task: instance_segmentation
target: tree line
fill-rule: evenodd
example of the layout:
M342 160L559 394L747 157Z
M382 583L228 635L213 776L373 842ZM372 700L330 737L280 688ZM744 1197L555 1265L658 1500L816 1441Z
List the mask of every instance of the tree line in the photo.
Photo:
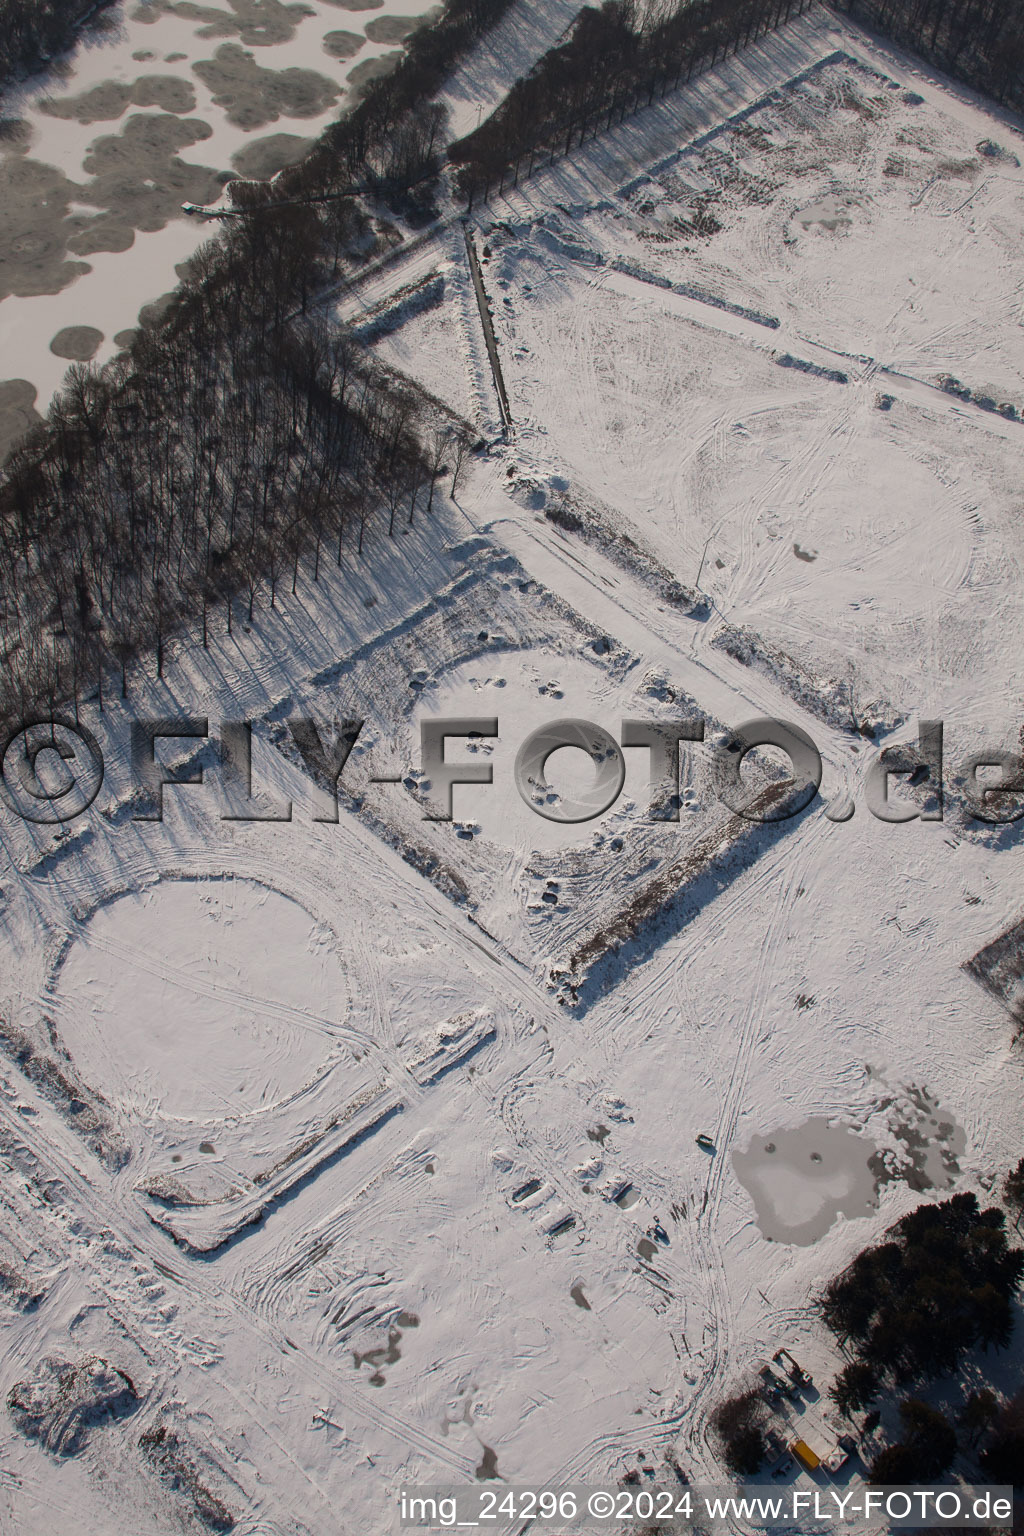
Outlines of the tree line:
M1008 1242L1005 1212L996 1206L981 1210L973 1193L962 1193L935 1204L922 1204L889 1229L882 1244L864 1250L819 1296L820 1314L850 1356L828 1393L844 1417L864 1412L863 1433L872 1434L882 1419L876 1404L886 1389L923 1386L934 1378L956 1372L970 1347L1007 1347L1014 1329L1014 1303L1024 1279L1024 1252ZM914 1394L897 1402L898 1436L874 1455L869 1474L876 1484L934 1483L948 1472L958 1454L965 1454L988 1482L1021 1484L1024 1477L1024 1390L1003 1399L984 1384L965 1394L952 1417ZM753 1384L719 1403L710 1418L724 1464L738 1477L757 1474L777 1440L764 1387ZM1024 1210L1024 1158L1004 1179L1003 1196L1018 1229Z
M976 1346L1006 1348L1014 1329L1013 1305L1024 1277L1024 1250L1009 1246L1004 1212L996 1206L981 1210L973 1193L963 1193L933 1205L922 1205L894 1225L883 1244L860 1253L846 1271L828 1284L819 1302L824 1320L853 1356L837 1377L829 1393L842 1413L868 1412L865 1429L877 1427L880 1415L873 1407L887 1386L920 1385L958 1370L968 1349ZM946 1475L959 1451L973 1455L986 1478L994 1482L1020 1482L1024 1459L1024 1393L1002 1402L990 1388L982 1386L966 1394L954 1418L915 1395L898 1402L899 1436L879 1451L869 1468L874 1483L895 1484L936 1481ZM1018 1218L1024 1203L1024 1162L1006 1176L1003 1198Z
M128 664L141 651L155 651L158 676L163 672L166 639L191 622L208 645L211 611L219 607L228 634L238 600L248 620L264 583L273 608L283 582L295 593L302 567L316 582L328 557L340 565L346 544L360 555L371 523L392 537L430 507L445 461L461 462L466 443L452 441L442 423L426 432L419 396L376 369L350 336L317 312L303 312L303 301L314 275L321 220L308 209L267 210L241 219L222 244L202 249L157 333L142 331L130 350L102 369L73 366L47 418L10 457L0 497L0 635L7 661L0 707L9 719L97 688L102 706L104 672L114 669L126 694Z
M457 169L456 186L471 209L476 199L532 171L540 159L567 154L589 134L596 134L661 95L805 9L811 0L605 0L599 8L587 6L579 14L567 39L542 57L530 73L518 81L495 112L472 133L450 146L449 159Z
M380 195L396 200L399 206L433 169L441 152L444 113L433 100L460 58L508 12L514 0L448 0L438 20L412 33L403 55L390 72L369 82L358 105L325 130L315 147L303 161L279 174L269 195L278 198L327 198L344 194L355 183L368 182Z
M927 1379L956 1369L964 1353L974 1345L1006 1347L1013 1329L1012 1303L1024 1277L1024 1251L1010 1247L1005 1230L1005 1212L996 1206L980 1211L975 1195L965 1192L938 1203L922 1205L893 1225L884 1244L862 1251L845 1272L829 1283L819 1301L825 1323L854 1354L856 1362L872 1371L877 1379L901 1383Z
M0 0L0 92L14 79L28 75L68 48L78 27L87 19L111 6L115 0Z
M931 1483L944 1479L959 1453L968 1459L979 1481L1020 1487L1024 1482L1024 1390L1003 1401L987 1386L968 1393L953 1416L920 1398L908 1397L898 1403L899 1435L874 1456L870 1469L871 1482L880 1485Z
M835 0L840 9L977 90L1014 109L1024 109L1024 11L1019 0Z
M439 170L443 113L427 99L463 50L504 12L511 0L450 0L437 24L418 33L409 59L373 86L353 112L329 129L308 160L271 186L240 187L240 216L196 254L165 315L106 366L75 365L42 422L9 454L0 486L0 643L6 663L0 687L0 715L11 721L97 688L102 707L105 672L113 669L124 694L133 657L151 651L162 674L167 637L192 622L208 644L211 611L219 605L228 630L240 597L250 618L263 583L274 606L282 581L295 590L303 567L317 581L330 551L339 565L346 542L360 555L371 525L391 535L432 509L436 483L448 464L454 488L469 445L462 431L427 421L419 395L374 365L367 351L314 310L313 296L341 273L353 272L380 245L369 214L353 188L370 186L393 200L407 195Z

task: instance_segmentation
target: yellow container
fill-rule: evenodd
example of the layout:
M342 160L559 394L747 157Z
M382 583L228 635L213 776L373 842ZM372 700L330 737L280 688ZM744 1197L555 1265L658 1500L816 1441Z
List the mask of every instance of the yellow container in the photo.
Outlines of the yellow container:
M802 1440L797 1439L790 1447L792 1453L803 1466L809 1471L815 1471L820 1466L820 1459L814 1451Z

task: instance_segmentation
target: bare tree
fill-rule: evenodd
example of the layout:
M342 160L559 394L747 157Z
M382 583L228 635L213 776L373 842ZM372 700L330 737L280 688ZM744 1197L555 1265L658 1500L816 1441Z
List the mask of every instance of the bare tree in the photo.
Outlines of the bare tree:
M454 437L451 454L452 466L451 498L455 500L459 479L462 472L469 449L468 441L461 433Z

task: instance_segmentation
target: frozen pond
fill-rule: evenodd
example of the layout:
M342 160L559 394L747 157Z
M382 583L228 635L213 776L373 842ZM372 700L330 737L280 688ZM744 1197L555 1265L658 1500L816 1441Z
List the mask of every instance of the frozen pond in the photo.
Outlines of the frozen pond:
M779 1130L762 1137L754 1137L746 1151L733 1151L733 1164L737 1176L754 1201L758 1227L768 1240L806 1246L822 1238L840 1215L850 1219L870 1215L877 1204L876 1177L871 1164L877 1150L874 1143L848 1129L830 1125L826 1119L817 1116L794 1128Z
M793 216L804 231L816 224L833 233L841 229L849 228L853 222L851 209L854 205L854 199L828 195L798 211Z
M179 266L217 227L182 215L181 203L215 201L232 175L267 177L296 160L364 83L387 66L413 25L429 12L429 0L158 0L129 1L111 12L108 30L87 35L65 65L7 92L0 104L0 204L5 212L0 231L0 451L33 421L73 360L106 359L129 339L143 309L177 286Z

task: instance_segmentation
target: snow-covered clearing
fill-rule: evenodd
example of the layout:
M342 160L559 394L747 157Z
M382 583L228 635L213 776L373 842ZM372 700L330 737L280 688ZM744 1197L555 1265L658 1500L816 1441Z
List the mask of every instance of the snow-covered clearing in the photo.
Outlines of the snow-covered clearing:
M1021 409L1021 140L1003 125L830 20L809 17L512 192L475 221L516 430L503 444L458 226L447 226L342 302L371 323L395 304L377 349L493 440L431 513L298 581L210 646L179 643L162 678L132 676L129 699L81 706L108 763L97 805L59 834L5 818L4 1035L13 1063L3 1073L1 1258L41 1300L9 1287L1 1392L40 1373L44 1356L100 1356L132 1379L141 1404L59 1458L0 1418L0 1517L15 1530L178 1531L192 1499L138 1453L139 1431L166 1422L202 1484L251 1532L397 1531L399 1486L499 1476L515 1483L602 1479L673 1451L692 1475L715 1476L707 1415L736 1380L785 1343L825 1389L839 1359L808 1298L927 1189L988 1189L1019 1151L1020 1071L1006 1011L961 966L1020 916L1019 832L968 822L954 784L944 821L886 825L866 812L862 778L878 743L914 739L919 719L945 719L949 769L983 745L1013 745L1019 730L1022 423L941 390L938 374ZM647 823L648 752L629 747L623 796L605 816L576 827L541 820L519 797L511 769L523 738L544 722L580 715L619 737L622 720L703 716L707 740L685 750L678 822ZM710 762L726 728L762 714L791 720L814 737L825 765L819 800L776 827L738 826L715 797ZM164 822L135 821L127 739L133 718L205 715L212 740L165 743L159 753L206 782L166 790ZM497 716L497 737L449 744L449 757L492 764L493 784L455 787L453 823L423 821L422 721ZM335 824L301 763L286 721L363 717ZM266 822L224 821L216 740L222 718L254 722L253 779ZM829 1147L828 1126L878 1157L869 1193L841 1159L819 1175L841 1216L830 1225L800 1148ZM748 1186L759 1189L792 1240L769 1241ZM567 794L572 771L552 759L551 778ZM409 294L440 277L429 304Z

